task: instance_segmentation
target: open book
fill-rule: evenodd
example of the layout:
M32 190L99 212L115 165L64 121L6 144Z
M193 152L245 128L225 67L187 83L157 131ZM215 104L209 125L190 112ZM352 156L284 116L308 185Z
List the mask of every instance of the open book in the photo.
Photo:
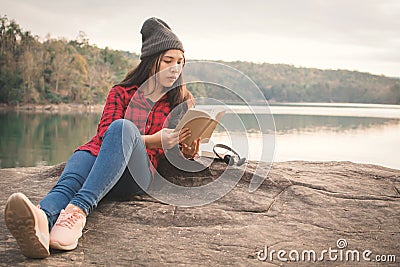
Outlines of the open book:
M191 136L184 141L185 144L189 145L198 138L202 138L201 143L207 143L211 137L212 134L221 118L225 114L225 110L221 108L214 108L213 112L209 113L206 111L194 108L190 108L185 114L176 126L175 130L178 131L184 128L189 128L191 131Z

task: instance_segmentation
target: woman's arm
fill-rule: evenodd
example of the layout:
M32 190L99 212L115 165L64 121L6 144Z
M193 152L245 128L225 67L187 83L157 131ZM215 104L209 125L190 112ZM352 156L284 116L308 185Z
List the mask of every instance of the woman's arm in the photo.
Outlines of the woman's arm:
M184 141L186 139L190 137L191 131L187 128L183 128L179 133L172 129L165 128L151 135L142 135L142 139L147 149L158 148L169 149ZM191 147L186 146L182 146L181 150L186 158L191 158L198 153L200 140L195 140ZM187 102L188 108L194 107L195 104L193 96L189 92L190 96L188 98Z
M172 129L165 128L160 131L152 135L142 135L142 139L148 149L157 148L169 149L180 143L190 136L190 130L187 128L182 129L180 135ZM190 147L184 143L182 144L181 151L182 154L185 158L190 159L194 158L198 155L200 143L200 138L193 141ZM161 139L164 135L164 140ZM163 146L163 141L165 143Z
M151 135L142 135L142 139L147 149L158 148L168 149L173 147L186 139L191 136L191 131L187 128L182 129L179 133L173 129L163 128L163 129Z
M159 138L153 134L154 135L142 135L142 139L147 149L159 148L162 147L161 142L161 138Z

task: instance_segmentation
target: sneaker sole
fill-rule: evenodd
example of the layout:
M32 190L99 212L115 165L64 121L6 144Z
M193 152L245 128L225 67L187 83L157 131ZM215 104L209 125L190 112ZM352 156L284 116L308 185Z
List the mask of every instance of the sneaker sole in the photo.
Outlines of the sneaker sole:
M50 247L53 249L62 250L66 251L73 250L78 247L78 242L77 242L74 244L66 246L67 245L62 245L59 243L55 241L50 241Z
M5 222L7 227L13 236L15 237L23 255L30 258L47 258L50 254L49 249L44 244L44 243L37 234L37 233L41 234L35 222L36 218L34 211L31 209L29 200L21 193L16 193L11 195L7 202L5 209Z

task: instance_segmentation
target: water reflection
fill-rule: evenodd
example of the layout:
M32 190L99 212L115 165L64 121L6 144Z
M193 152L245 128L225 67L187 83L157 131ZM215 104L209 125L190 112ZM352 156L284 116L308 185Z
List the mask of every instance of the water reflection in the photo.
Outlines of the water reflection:
M396 151L400 144L400 119L395 119L307 115L289 115L280 114L274 115L277 137L276 142L275 161L296 160L348 160L356 162L372 163L400 169L400 152ZM48 165L53 165L67 160L75 148L89 140L95 133L100 114L36 114L20 112L4 112L0 113L0 168ZM249 153L249 159L256 159L261 152L260 147L256 145L261 140L261 132L254 130L259 128L255 117L250 114L239 114L240 118L248 131L248 142L242 141L237 142L244 145L250 144ZM230 144L220 133L216 133L212 141ZM228 124L234 119L234 114L226 114L221 123ZM267 134L274 130L263 127L262 134ZM246 137L231 135L235 138L244 138ZM241 146L234 149L241 151Z
M349 130L370 128L390 124L396 124L400 122L398 119L373 118L361 117L352 117L309 115L294 115L276 114L274 117L276 130L276 134L280 135L298 132L298 133L305 132L314 132L323 130L336 131L340 131L340 132ZM240 118L249 132L256 132L261 129L263 133L270 133L274 129L266 128L268 124L259 123L254 115L250 114L239 114ZM221 121L222 124L231 126L235 125L235 118L236 114L226 114ZM262 120L263 118L268 119L269 115L258 114L257 116ZM220 126L217 130L223 130ZM238 132L241 128L237 128Z
M400 150L397 149L400 147L400 121L392 121L382 124L371 124L369 127L365 126L354 129L350 129L343 131L336 130L332 131L328 130L312 131L300 133L291 133L278 135L276 139L276 148L275 161L303 160L308 161L350 161L360 163L374 164L396 169L400 169Z
M400 121L396 119L372 118L360 117L321 116L315 115L310 116L304 115L274 115L276 126L276 133L280 135L285 134L297 132L314 132L323 130L327 130L331 131L340 132L358 129L365 129L372 128L389 124L396 124Z
M274 162L288 161L292 160L315 161L350 161L360 163L374 164L396 169L400 169L400 150L397 149L400 147L400 120L391 120L386 122L356 123L346 122L347 127L334 124L329 127L321 126L311 127L308 123L302 128L287 127L276 136L275 141L275 149ZM251 160L255 160L268 161L268 158L263 158L267 148L263 144L263 138L268 138L268 134L250 133L248 136L248 143L251 144L247 149L247 142L236 142L233 148L241 154ZM216 133L211 140L212 144L220 143L231 145L233 139L244 138L233 133L229 138L224 133ZM202 145L207 151L212 150L212 146L206 145Z
M85 142L95 133L100 114L35 114L23 112L0 112L0 123L2 126L0 129L0 168L30 166L51 165L66 161L76 147Z

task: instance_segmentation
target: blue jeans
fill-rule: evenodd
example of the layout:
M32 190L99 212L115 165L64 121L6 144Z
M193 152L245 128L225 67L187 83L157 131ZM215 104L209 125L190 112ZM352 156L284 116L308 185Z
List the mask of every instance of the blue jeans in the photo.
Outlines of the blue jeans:
M120 119L111 123L104 135L99 153L97 157L92 155L87 151L76 151L69 159L57 183L45 197L40 201L40 207L47 214L49 225L49 230L53 227L60 213L68 204L72 204L80 208L88 215L96 208L101 199L108 193L115 195L122 194L142 194L143 190L147 190L151 182L152 178L149 167L149 161L145 146L138 128L130 120Z

